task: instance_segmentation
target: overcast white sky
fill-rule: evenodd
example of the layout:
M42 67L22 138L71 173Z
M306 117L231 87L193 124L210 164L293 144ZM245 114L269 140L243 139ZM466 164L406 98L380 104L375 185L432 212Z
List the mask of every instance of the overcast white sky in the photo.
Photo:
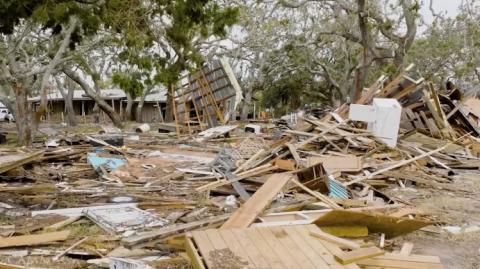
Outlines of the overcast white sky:
M462 1L463 0L432 0L433 2L433 8L435 11L435 13L441 13L453 17L458 13L458 8ZM422 0L422 4L421 13L425 21L425 23L430 23L433 21L433 17L431 12L429 8L429 5L431 0Z

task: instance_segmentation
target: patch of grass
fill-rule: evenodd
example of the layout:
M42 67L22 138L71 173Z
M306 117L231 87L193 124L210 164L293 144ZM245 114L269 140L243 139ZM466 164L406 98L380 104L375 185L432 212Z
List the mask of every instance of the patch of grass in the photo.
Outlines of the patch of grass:
M74 127L65 127L65 129L64 130L69 132L77 134L94 133L98 133L101 129L100 125L92 125L88 124L86 125L78 125Z
M6 136L6 143L4 144L0 144L0 147L7 148L12 148L17 146L18 138L17 134L12 133L8 133Z
M104 234L103 230L98 226L94 224L89 222L90 223L83 223L73 224L68 227L71 232L71 237L76 237L78 238L87 236L91 236L100 235Z

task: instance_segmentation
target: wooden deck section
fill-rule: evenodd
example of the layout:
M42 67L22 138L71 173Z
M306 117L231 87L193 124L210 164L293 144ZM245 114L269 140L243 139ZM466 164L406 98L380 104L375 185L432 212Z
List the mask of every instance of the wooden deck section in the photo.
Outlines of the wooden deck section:
M337 260L339 256L350 256L354 252L344 252L337 245L312 236L311 233L317 233L322 231L315 224L308 225L279 226L269 227L253 227L241 229L213 229L191 232L186 239L186 249L194 269L335 269L444 269L439 257L433 256L410 255L409 250L402 253L388 253L370 258L366 254L364 259L359 259L355 262L343 265ZM361 250L366 252L367 248L357 248L357 252Z
M336 261L332 253L341 251L339 247L309 235L311 231L319 231L318 227L314 225L297 225L295 226L284 226L238 229L213 229L202 231L195 231L191 233L191 237L187 241L187 252L196 259L192 263L196 269L206 268L211 269L228 268L233 266L224 263L224 266L219 266L219 261L216 261L218 255L214 255L216 251L229 251L232 255L232 263L243 264L242 268L255 269L285 269L289 268L296 269L345 269L356 269L360 268L355 264L343 265ZM222 262L226 262L223 257Z

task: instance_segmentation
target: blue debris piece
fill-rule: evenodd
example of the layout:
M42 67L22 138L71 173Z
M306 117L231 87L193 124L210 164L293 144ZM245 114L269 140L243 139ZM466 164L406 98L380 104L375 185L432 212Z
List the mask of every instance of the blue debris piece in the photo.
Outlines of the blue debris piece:
M344 199L349 199L348 192L345 186L336 180L335 180L333 176L329 175L327 179L327 184L329 191L330 191L329 196L333 198Z
M88 163L93 166L94 170L98 170L100 166L103 166L106 170L111 171L112 171L125 164L125 160L124 159L112 158L99 157L94 153L89 153L87 157Z

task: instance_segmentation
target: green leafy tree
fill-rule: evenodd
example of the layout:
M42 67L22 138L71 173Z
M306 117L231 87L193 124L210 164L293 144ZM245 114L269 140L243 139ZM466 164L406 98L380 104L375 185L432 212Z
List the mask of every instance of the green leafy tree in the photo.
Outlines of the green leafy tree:
M117 66L113 65L110 72L99 73L95 64L85 56L95 56L95 51L105 46L114 47L119 49L111 59L120 59L133 70L144 74L148 78L153 73L152 83L163 83L167 85L175 81L183 70L194 67L203 60L195 45L196 41L208 38L213 35L225 35L227 27L235 22L237 12L235 8L221 8L212 0L154 0L150 1L134 0L96 0L88 1L76 0L54 1L22 0L18 1L1 1L0 6L0 26L1 36L0 53L2 57L0 72L0 97L13 111L18 120L19 142L25 145L31 144L36 126L46 107L47 100L46 89L51 76L61 71L78 84L118 126L122 126L122 121L112 108L102 100L99 93L101 87ZM40 106L34 118L35 125L33 129L28 124L32 117L27 104L27 97L35 93L41 93ZM131 74L126 78L136 79ZM93 87L89 81L94 81Z

